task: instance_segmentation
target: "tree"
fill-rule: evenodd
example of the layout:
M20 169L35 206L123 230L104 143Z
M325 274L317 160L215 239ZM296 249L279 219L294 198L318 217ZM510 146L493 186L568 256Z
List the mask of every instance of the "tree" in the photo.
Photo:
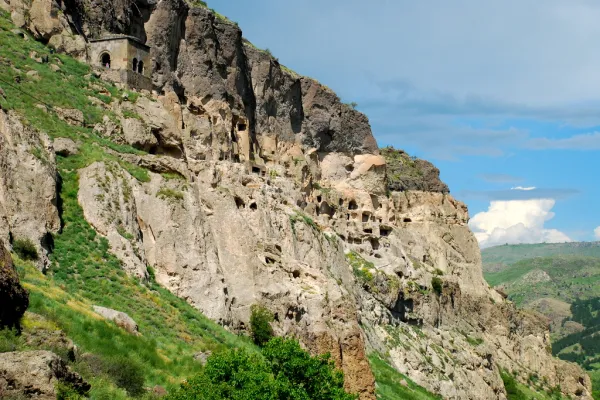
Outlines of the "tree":
M269 310L262 306L258 305L253 305L251 308L251 314L250 323L251 333L254 343L261 347L270 340L274 336L272 328L270 324L273 320L273 314Z
M312 357L300 347L297 341L279 338L275 338L267 343L260 354L251 354L244 350L231 350L213 355L208 360L205 368L200 374L181 385L180 389L168 396L166 400L193 400L198 399L211 400L353 400L357 397L345 392L343 388L343 373L337 370L328 355Z

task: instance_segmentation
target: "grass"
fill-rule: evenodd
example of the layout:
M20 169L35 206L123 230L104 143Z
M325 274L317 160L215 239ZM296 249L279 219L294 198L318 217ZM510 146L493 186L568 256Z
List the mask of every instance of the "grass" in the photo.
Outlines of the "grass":
M394 400L398 399L409 400L433 400L442 399L442 397L432 394L412 381L407 377L396 370L383 360L377 354L371 354L369 357L371 367L376 379L376 390L377 398L383 400ZM403 380L406 384L406 386L402 384Z
M164 187L157 192L157 197L169 201L180 201L184 199L184 193L180 191Z
M352 268L354 274L358 279L364 283L371 285L374 279L373 272L376 269L373 263L366 260L356 252L352 251L346 254L346 258Z
M307 216L307 215L300 212L297 212L289 217L293 232L295 233L295 224L299 222L304 223L311 228L316 231L320 231L320 228L318 226L311 217Z

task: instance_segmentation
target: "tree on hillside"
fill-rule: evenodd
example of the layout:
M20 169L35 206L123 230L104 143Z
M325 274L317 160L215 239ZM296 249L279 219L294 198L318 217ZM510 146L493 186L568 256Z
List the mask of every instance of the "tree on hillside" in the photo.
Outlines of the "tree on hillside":
M301 348L297 341L279 338L274 338L265 345L261 354L251 354L244 350L231 350L211 356L208 360L206 366L200 374L182 384L178 390L167 397L167 400L191 400L195 399L216 400L353 400L358 397L346 393L343 388L343 373L336 369L329 355L313 357Z

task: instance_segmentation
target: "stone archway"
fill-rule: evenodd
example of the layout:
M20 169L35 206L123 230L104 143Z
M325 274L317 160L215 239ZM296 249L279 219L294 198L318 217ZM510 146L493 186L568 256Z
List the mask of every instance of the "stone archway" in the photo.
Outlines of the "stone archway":
M100 56L100 60L99 60L102 67L109 68L111 68L111 58L110 53L106 52L103 52Z

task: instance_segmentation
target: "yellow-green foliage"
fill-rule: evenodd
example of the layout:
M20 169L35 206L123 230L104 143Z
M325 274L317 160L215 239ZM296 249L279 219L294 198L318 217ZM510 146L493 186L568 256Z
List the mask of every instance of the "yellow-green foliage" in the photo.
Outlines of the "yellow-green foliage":
M349 263L352 268L354 273L357 278L366 283L371 283L373 280L373 272L372 272L375 268L374 264L365 260L364 258L357 253L352 251L348 253L347 252L346 257Z

